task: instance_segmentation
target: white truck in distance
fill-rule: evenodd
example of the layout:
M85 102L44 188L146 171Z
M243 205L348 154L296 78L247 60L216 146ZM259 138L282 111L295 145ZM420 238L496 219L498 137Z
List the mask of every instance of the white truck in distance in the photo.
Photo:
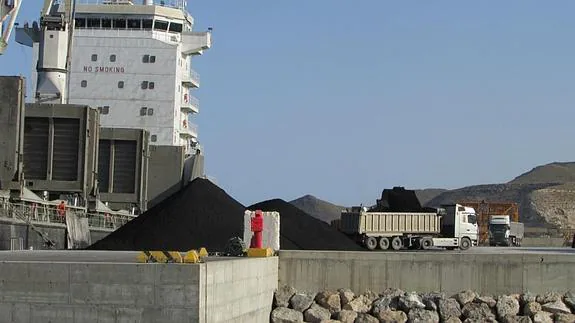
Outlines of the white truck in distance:
M384 250L390 249L394 250L407 249L429 249L435 247L466 250L477 245L478 231L476 212L473 208L456 204L451 205L444 205L435 212L368 212L366 207L353 207L350 211L346 210L342 212L339 225L341 231L354 239L369 250L379 249Z
M508 246L521 246L521 242L524 236L524 224L519 222L512 222L509 215L492 215L489 220L489 242L490 246L495 246L499 245Z

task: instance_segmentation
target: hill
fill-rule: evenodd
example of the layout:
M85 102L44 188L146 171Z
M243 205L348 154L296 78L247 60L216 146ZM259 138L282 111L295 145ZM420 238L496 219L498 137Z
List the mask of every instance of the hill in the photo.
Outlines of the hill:
M429 188L427 189L421 189L415 190L416 195L418 199L422 206L427 204L430 201L441 194L442 193L448 191L445 189L433 188Z
M320 199L312 195L306 195L291 201L289 203L295 206L299 209L316 218L327 223L331 223L331 220L335 219L340 217L341 210L346 208L345 207L333 204L329 202Z
M528 226L547 227L558 227L575 229L575 162L555 162L549 164L538 166L529 171L518 176L507 183L471 186L458 189L445 191L429 201L424 205L434 207L444 203L451 203L463 200L508 201L519 203L520 220Z
M546 165L538 166L527 172L520 175L508 183L513 184L522 184L545 183L566 183L575 182L575 162L555 162Z

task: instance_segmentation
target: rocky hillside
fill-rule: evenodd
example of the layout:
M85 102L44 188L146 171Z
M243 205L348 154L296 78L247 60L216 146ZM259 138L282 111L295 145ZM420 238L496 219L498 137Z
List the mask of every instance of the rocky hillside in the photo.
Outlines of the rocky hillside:
M306 195L297 199L290 201L291 204L310 215L327 223L331 223L332 220L340 217L340 212L346 207L337 205L331 203L320 199L312 195Z
M546 165L538 166L527 172L518 176L509 182L503 184L483 185L471 186L458 189L445 191L429 201L424 205L435 207L444 203L452 203L463 200L508 201L519 203L520 220L529 226L548 227L558 227L575 229L575 163L552 163Z

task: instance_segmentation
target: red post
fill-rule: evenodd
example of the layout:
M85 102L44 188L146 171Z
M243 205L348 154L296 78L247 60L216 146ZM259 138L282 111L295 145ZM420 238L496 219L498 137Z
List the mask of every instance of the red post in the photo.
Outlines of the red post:
M253 232L253 236L252 238L250 247L253 248L263 248L263 215L261 210L256 210L255 213L255 217L251 217L251 231Z

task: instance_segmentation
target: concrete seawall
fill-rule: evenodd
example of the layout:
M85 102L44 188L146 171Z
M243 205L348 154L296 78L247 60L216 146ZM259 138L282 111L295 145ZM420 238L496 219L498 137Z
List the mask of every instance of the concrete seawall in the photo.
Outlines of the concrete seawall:
M200 264L135 264L136 252L51 251L22 251L17 252L0 252L0 310L3 322L19 323L42 322L223 322L268 322L274 291L277 287L278 257L264 258L216 258Z
M315 292L327 289L349 288L356 292L363 292L367 289L374 291L380 291L388 287L400 288L404 290L421 292L440 291L455 293L468 288L482 293L495 294L514 293L528 291L536 293L575 290L575 249L564 249L554 252L525 252L499 248L474 248L485 252L469 250L465 252L451 251L419 252L331 252L305 251L280 251L279 284L291 285L299 291Z

